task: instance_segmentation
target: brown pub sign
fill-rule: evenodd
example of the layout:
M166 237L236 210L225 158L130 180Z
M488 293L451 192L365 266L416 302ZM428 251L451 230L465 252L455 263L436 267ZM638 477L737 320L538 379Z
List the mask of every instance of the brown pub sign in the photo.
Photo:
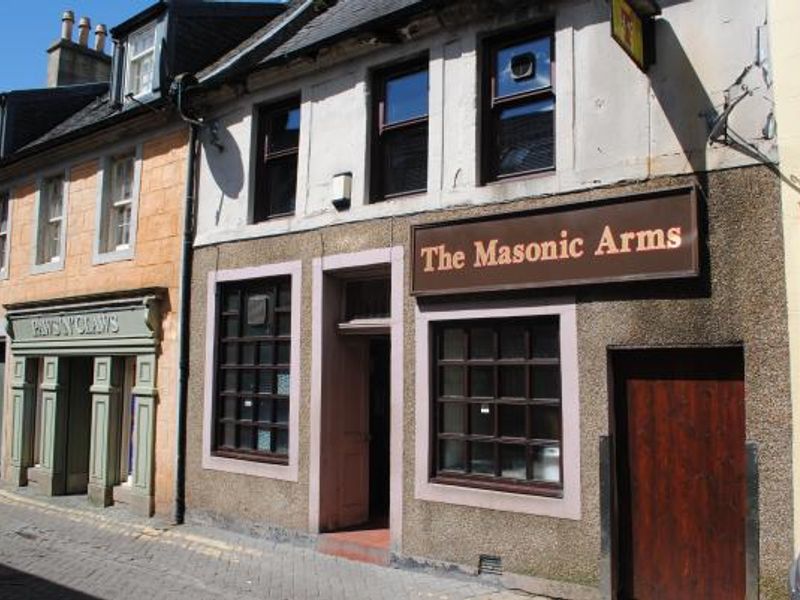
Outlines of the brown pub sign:
M426 295L495 290L565 286L605 282L679 278L695 276L699 274L699 249L696 192L694 188L681 188L589 204L442 224L415 226L412 231L414 260L412 294Z

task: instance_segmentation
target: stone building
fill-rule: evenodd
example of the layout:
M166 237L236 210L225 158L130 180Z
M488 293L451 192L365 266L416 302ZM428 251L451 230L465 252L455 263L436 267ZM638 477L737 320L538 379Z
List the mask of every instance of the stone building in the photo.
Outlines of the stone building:
M324 551L379 562L421 562L505 575L509 583L559 598L649 597L656 587L675 597L784 597L786 568L793 556L791 402L782 224L765 1L663 2L660 15L653 3L588 0L557 2L449 2L340 0L336 3L291 2L288 12L213 65L197 73L192 114L214 127L203 129L193 270L186 486L187 518L310 541Z

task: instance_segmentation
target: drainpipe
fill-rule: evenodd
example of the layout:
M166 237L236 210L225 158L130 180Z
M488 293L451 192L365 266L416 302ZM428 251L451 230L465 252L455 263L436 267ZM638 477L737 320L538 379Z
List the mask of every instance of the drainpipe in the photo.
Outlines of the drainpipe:
M176 406L177 430L175 474L175 493L174 520L175 524L183 524L185 516L186 444L188 391L189 345L193 245L196 193L196 171L199 147L198 143L200 130L203 124L201 120L191 118L186 114L184 103L187 90L198 84L193 76L184 74L177 76L171 87L170 94L182 119L189 124L190 130L186 176L183 224L183 236L181 258L181 272L179 294L179 318L178 333L179 347L178 370L178 390Z

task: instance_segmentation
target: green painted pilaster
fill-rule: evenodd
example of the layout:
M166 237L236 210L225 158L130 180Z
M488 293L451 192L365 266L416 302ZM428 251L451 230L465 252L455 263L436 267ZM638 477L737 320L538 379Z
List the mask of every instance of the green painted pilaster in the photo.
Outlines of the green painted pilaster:
M41 481L37 481L38 488L45 495L60 495L66 493L66 446L68 405L67 388L67 363L65 359L51 356L43 358L44 370L42 383L41 432Z
M33 466L33 450L35 407L35 399L34 368L33 361L24 357L13 356L11 360L11 376L12 431L11 448L11 483L20 486L26 486L28 482L28 468Z
M153 489L155 426L155 416L157 401L156 379L157 375L157 361L156 354L138 355L136 366L136 384L133 391L135 402L134 425L134 457L131 502L133 511L144 516L152 516L154 510Z
M120 456L120 429L121 405L120 388L121 370L119 362L111 357L96 357L93 363L93 383L90 389L92 396L91 446L90 454L88 496L93 504L104 507L113 504L113 486L118 483Z

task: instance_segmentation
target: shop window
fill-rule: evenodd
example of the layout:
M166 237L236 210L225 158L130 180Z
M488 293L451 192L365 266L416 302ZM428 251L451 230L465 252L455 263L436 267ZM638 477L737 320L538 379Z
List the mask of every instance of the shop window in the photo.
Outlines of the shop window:
M8 276L9 260L9 227L10 205L10 194L6 191L0 191L0 278L4 278Z
M429 75L427 59L384 70L376 74L373 88L376 94L374 109L372 194L374 202L408 194L425 192L427 188L428 167L429 91Z
M65 179L63 175L57 175L42 180L39 187L38 201L37 242L36 265L51 265L62 262L65 243Z
M485 44L484 63L483 141L483 180L487 182L554 169L555 164L554 123L555 101L553 85L554 37L550 35L524 33L516 36L503 35Z
M295 213L300 123L300 98L296 98L282 103L266 106L258 109L258 132L255 183L255 193L253 207L253 222L258 223L272 218L291 215Z
M155 22L131 34L128 39L125 48L127 59L124 92L125 98L138 97L153 91L154 76L156 60L156 34L157 28Z
M101 201L98 213L100 217L98 229L98 251L101 261L116 258L131 258L136 229L135 225L138 200L138 182L140 178L140 162L134 150L105 159L101 187Z
M434 329L435 347L432 367L434 399L433 413L432 478L433 482L558 497L562 489L562 429L559 319L556 315L541 317L470 321L448 321L437 323Z
M279 277L221 284L218 288L219 322L218 331L216 400L214 408L215 420L213 452L214 456L287 464L289 451L289 421L291 344L291 281L289 277Z

